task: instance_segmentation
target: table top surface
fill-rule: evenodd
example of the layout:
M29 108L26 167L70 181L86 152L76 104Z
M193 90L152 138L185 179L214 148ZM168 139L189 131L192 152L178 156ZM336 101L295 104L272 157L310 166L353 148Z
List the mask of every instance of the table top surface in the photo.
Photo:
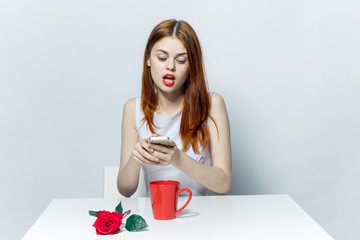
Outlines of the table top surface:
M54 199L26 234L22 240L75 239L120 239L124 240L149 239L218 239L267 240L271 239L302 240L324 240L333 239L288 195L244 195L240 196L230 195L222 196L209 196L193 197L188 206L173 220L154 220L152 213L150 198L86 199ZM88 210L102 210L113 211L121 200L124 211L131 209L131 214L139 214L145 219L149 227L145 230L140 232L130 232L123 228L119 233L112 235L97 235L92 225L97 218L88 214ZM186 201L188 197L179 197L178 207L182 206Z

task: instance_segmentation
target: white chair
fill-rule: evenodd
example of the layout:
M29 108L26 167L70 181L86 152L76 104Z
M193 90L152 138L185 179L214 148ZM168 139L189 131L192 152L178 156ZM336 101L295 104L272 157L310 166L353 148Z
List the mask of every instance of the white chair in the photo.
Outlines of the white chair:
M119 170L119 166L105 166L104 169L104 198L117 198L121 197L124 198L124 196L120 194L117 188L117 179ZM144 178L143 174L141 169L138 187L136 191L132 196L133 197L146 197L148 196Z

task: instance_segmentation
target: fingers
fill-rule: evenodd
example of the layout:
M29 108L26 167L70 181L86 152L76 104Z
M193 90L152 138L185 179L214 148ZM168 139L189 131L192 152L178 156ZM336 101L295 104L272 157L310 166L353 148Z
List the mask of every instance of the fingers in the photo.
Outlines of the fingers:
M150 153L154 152L154 149L151 149L146 141L147 140L141 140L140 142L135 145L133 152L133 156L135 160L141 163L152 165L160 164L159 163L159 159L155 156L151 155Z
M132 157L134 157L132 158L141 164L153 165L157 165L160 163L158 162L151 161L142 156L140 153L134 150L133 153Z
M176 146L175 141L174 143L171 139L170 142L169 146L172 147Z
M148 139L141 139L135 146L133 152L133 159L142 164L153 165L161 165L163 166L171 164L177 159L178 154L174 154L177 152L176 144L172 141L170 139L170 144L169 146L165 146L158 144L151 144Z
M156 144L149 144L149 147L153 149L154 149L154 151L151 155L158 158L158 160L159 164L163 166L171 164L174 155L175 147L169 147Z
M148 141L148 139L141 139L143 140L139 140L141 141L139 142L142 148L143 148L148 152L152 152L155 150L149 147L149 145L150 145Z
M158 157L159 161L158 162L159 165L164 166L169 165L171 161L171 155L162 153L157 151L153 154Z
M159 152L168 153L170 153L172 150L173 146L166 146L158 144L153 144L149 143L149 148L155 150Z

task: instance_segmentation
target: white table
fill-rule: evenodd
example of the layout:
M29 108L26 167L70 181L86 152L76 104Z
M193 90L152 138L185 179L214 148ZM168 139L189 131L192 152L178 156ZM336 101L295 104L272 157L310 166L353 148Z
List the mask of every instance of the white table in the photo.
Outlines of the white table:
M186 209L174 220L162 221L153 219L150 198L108 199L54 199L23 238L23 240L40 240L59 239L64 240L74 239L78 240L83 239L89 240L94 239L119 239L124 240L131 239L154 239L158 240L181 239L211 239L269 240L273 239L280 240L327 240L332 239L289 195L267 195L233 196L222 196L193 197ZM88 215L88 210L104 210L113 211L121 199L124 211L131 209L132 213L138 214L144 217L149 226L148 231L136 232L130 232L125 229L114 235L96 235L95 228L91 226L97 218ZM178 207L185 203L186 198L179 198Z

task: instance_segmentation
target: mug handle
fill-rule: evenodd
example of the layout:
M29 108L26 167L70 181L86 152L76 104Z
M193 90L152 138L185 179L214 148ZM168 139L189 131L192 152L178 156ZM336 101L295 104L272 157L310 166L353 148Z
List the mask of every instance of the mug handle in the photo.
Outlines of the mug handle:
M187 206L190 201L192 197L192 193L190 189L186 188L182 188L184 189L179 189L177 193L178 197L179 196L181 192L186 191L189 193L189 197L187 201L180 209L175 212L175 216L179 213Z

